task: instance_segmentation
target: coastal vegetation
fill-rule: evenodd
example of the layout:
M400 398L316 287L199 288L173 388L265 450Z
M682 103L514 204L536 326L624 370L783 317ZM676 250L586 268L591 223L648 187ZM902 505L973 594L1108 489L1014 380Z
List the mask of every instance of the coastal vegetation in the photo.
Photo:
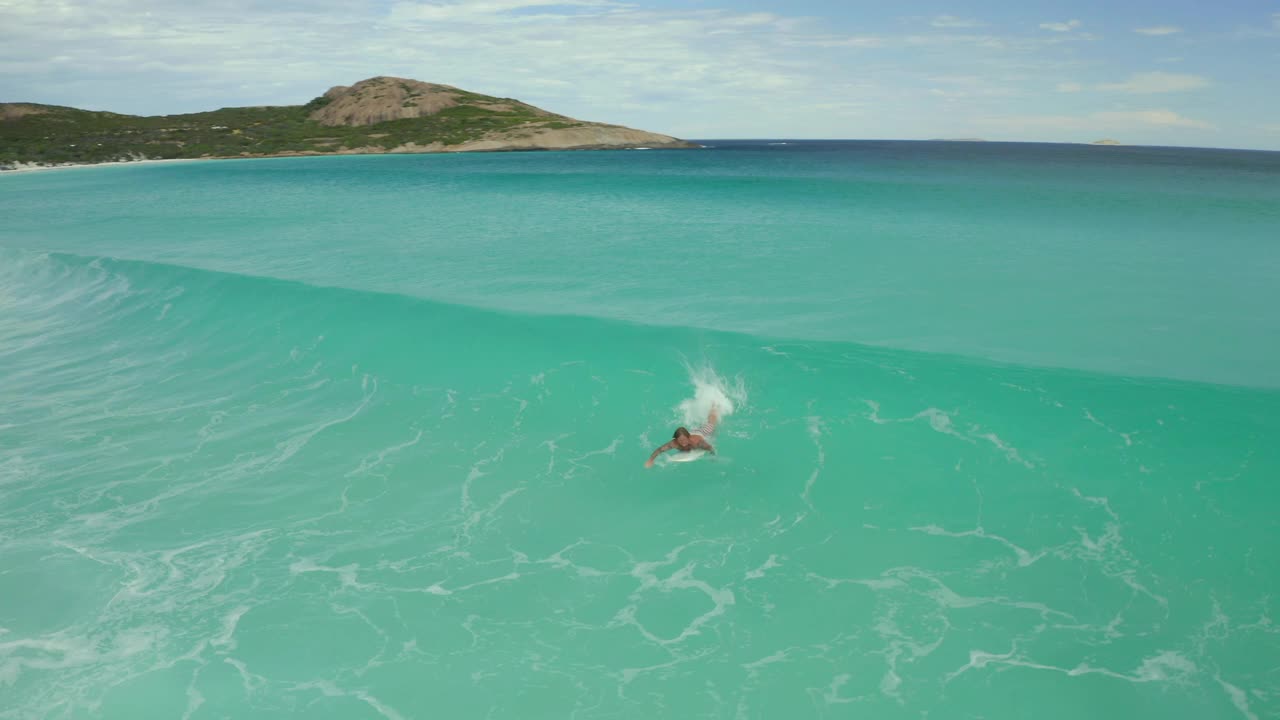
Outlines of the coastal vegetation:
M0 168L29 164L95 163L142 159L169 159L448 150L479 141L522 141L526 146L550 132L590 128L620 128L575 120L508 98L497 98L451 87L395 78L373 78L349 87L337 87L304 105L240 107L180 115L140 116L27 103L0 103ZM675 139L654 135L655 142Z

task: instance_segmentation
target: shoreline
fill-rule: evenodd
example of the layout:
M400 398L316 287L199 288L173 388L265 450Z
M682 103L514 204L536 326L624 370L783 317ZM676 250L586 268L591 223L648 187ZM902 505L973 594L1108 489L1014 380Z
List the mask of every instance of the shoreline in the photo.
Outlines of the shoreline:
M697 149L705 149L705 145L690 143L684 147L641 146L549 147L524 147L469 149L461 150L422 149L410 151L364 152L339 151L329 152L293 151L280 153L225 156L213 156L193 158L167 158L109 161L93 163L70 163L46 165L24 164L11 168L0 168L0 176L54 170L111 166L227 160L275 159L284 158L392 155L437 155L460 154L482 154L506 152L588 151L609 150Z
M546 152L557 152L609 150L708 149L707 143L722 141L736 142L749 139L726 138L713 140L685 141L679 146L649 145L554 147L488 147L451 150L420 146L411 150L396 150L377 152L347 150L330 152L306 151L288 151L280 153L184 158L153 158L84 163L66 163L46 165L18 162L15 167L0 167L0 176L65 169L167 163L200 162L222 160L241 160L319 157L389 155L433 155ZM1256 153L1276 153L1280 150L1268 150L1237 148L1218 148L1191 146L1154 146L1121 144L1113 145L1094 142L1055 142L980 141L931 139L926 140L841 140L836 142L874 142L941 143L968 142L987 145L1016 144L1041 145L1069 145L1085 147L1110 147ZM825 142L820 140L792 139L786 143Z
M36 172L109 166L118 166L186 162L194 162L214 159L216 158L172 158L170 159L154 159L111 161L92 163L72 163L45 165L29 164L11 168L0 169L0 177L11 174L22 174Z

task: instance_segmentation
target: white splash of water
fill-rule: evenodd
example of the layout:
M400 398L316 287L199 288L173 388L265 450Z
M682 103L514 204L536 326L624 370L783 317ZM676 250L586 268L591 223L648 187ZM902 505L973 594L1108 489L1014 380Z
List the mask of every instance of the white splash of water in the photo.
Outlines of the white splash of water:
M730 380L720 375L710 366L696 368L688 366L689 380L694 388L693 396L681 401L675 408L680 422L692 428L706 422L713 407L721 420L734 413L737 408L746 403L747 393L743 379L740 377Z

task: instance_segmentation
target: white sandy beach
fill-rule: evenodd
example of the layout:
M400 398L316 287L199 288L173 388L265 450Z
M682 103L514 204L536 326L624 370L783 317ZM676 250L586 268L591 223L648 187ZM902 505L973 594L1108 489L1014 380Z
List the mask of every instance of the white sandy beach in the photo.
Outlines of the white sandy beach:
M19 163L9 168L0 168L0 176L4 175L42 171L81 168L167 163L196 162L210 159L212 158L178 158L176 159L153 159L103 162L99 163L72 163L48 165L44 165L33 163Z

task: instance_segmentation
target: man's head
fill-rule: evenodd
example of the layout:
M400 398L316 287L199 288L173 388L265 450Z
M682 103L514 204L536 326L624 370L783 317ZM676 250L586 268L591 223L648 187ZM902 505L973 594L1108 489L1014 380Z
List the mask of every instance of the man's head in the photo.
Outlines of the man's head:
M673 434L673 439L681 449L687 449L691 447L693 443L689 431L684 427L682 426L677 428Z

